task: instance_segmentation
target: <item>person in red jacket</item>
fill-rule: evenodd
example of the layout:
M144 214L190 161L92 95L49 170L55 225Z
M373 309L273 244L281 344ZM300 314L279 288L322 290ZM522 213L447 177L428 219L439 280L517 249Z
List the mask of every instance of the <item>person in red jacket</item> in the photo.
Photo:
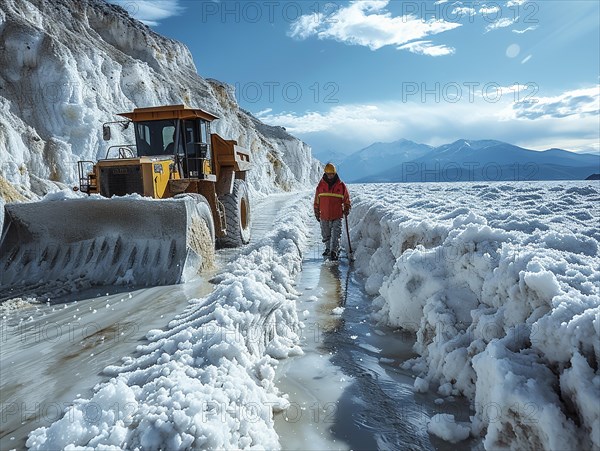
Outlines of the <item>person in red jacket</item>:
M317 187L314 199L314 213L317 220L320 221L321 228L322 240L325 245L325 250L322 256L330 256L331 260L337 260L339 255L339 251L342 227L342 217L348 215L351 208L351 204L349 194L345 184L340 180L335 167L332 163L327 163L324 169L324 174Z

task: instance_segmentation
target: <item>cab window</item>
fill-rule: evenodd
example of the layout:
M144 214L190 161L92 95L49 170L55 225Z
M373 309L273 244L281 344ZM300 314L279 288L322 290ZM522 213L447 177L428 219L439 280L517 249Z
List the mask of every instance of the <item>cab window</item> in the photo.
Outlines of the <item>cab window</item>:
M138 156L147 156L168 155L173 154L174 138L176 128L175 125L175 120L161 120L159 121L148 121L136 123L135 127L137 152Z

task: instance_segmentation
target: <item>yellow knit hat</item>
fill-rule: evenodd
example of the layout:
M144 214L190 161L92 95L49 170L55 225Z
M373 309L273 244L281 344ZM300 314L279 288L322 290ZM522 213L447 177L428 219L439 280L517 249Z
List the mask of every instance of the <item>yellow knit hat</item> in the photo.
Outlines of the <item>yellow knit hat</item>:
M336 169L333 163L327 163L324 169L324 172L330 174L334 174L336 173Z

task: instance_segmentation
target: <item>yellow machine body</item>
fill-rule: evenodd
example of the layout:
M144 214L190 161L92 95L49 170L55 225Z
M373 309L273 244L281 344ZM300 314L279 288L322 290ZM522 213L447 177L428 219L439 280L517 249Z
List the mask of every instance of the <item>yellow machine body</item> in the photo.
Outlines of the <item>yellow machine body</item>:
M128 120L115 122L126 128L133 125L136 143L110 146L104 159L78 162L80 191L94 197L21 204L7 204L0 245L0 302L6 290L9 297L33 284L72 280L79 284L119 283L126 279L142 284L175 283L181 280L186 267L197 266L200 254L205 254L201 243L209 243L214 251L215 239L223 246L239 246L250 241L250 212L245 173L250 167L249 150L210 132L210 123L218 117L201 110L179 105L166 106L135 109L131 112L119 114ZM111 128L106 123L103 128L103 139L111 140ZM198 225L201 221L207 225L207 232L198 234ZM128 197L134 193L144 198Z
M215 230L217 237L227 236L227 217L218 199L233 192L235 179L245 180L245 172L251 168L249 150L239 146L235 140L226 140L217 134L210 133L210 122L218 117L202 110L189 108L183 105L171 105L158 107L136 108L131 112L119 114L130 120L135 129L136 145L118 146L118 158L109 158L110 147L106 158L95 163L90 161L80 162L80 190L89 194L100 194L105 197L118 196L135 193L157 199L163 199L186 193L203 195L210 205L215 222ZM242 218L248 217L247 212L242 212ZM132 158L134 150L138 154L137 158Z
M109 185L104 189L102 180L111 180L113 185L118 184L120 189L129 188L146 197L160 199L172 197L169 191L169 180L176 180L180 178L179 174L175 169L175 163L173 158L158 158L143 157L137 158L102 160L94 165L92 178L97 183L89 188L89 194L100 193L106 197L111 197L113 194Z

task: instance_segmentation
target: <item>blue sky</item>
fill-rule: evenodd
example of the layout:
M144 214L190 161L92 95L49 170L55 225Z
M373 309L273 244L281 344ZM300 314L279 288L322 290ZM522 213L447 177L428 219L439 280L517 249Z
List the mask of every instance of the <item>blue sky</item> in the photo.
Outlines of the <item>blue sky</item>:
M118 3L157 32L185 43L192 53L199 74L235 85L238 103L265 122L280 125L309 144L320 154L326 151L349 153L377 141L386 142L404 138L437 146L458 139L498 139L534 149L560 147L572 150L600 150L600 9L598 1L389 1L385 0L337 1L279 1L125 0Z

